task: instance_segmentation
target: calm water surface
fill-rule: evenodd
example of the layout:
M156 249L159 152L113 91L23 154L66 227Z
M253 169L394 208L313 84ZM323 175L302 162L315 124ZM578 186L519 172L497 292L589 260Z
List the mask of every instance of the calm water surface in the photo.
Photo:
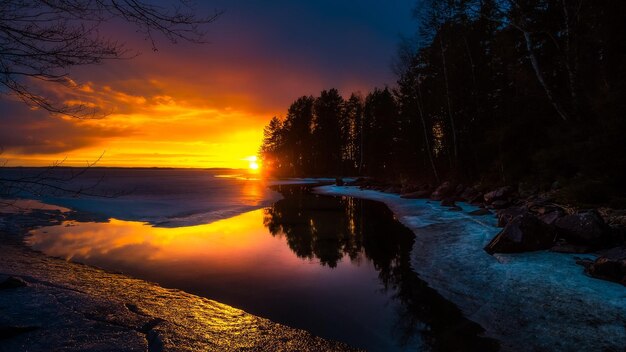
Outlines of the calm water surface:
M492 341L478 337L482 328L462 317L457 307L444 299L420 280L410 266L410 254L413 243L413 234L396 220L386 206L380 203L346 197L334 197L311 194L308 186L281 186L276 189L285 197L269 207L248 212L226 219L202 225L169 228L152 226L148 223L111 219L107 222L83 222L69 221L59 226L43 228L32 232L27 241L31 246L48 254L123 272L133 276L217 300L287 325L308 330L317 335L375 351L456 350L494 350Z

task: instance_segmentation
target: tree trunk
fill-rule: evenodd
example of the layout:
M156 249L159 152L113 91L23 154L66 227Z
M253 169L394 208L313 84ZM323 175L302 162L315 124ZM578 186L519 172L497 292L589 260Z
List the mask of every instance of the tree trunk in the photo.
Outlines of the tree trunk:
M526 44L527 49L529 56L530 61L538 81L543 88L545 92L548 99L556 111L559 115L564 121L568 121L569 117L562 107L555 99L554 95L552 91L545 81L542 73L536 56L534 52L532 39L529 32L520 28L523 34Z
M437 185L440 181L434 160L429 138L428 131L423 111L421 99L421 90L420 86L419 77L417 77L417 84L418 95L417 100L418 110L421 120L423 128L424 138L428 155L430 162L435 178Z
M455 165L458 163L458 152L457 137L457 133L454 121L452 110L449 87L448 76L444 46L443 41L440 34L439 41L441 52L443 69L445 85L446 92L446 96L447 108L450 122L450 126L452 131L454 161Z
M572 36L570 24L570 18L566 0L562 0L562 4L565 29L564 27L565 46L564 51L565 61L565 65L568 75L568 80L570 92L572 112L575 118L579 111L578 85L577 80L578 56L574 49L572 47Z

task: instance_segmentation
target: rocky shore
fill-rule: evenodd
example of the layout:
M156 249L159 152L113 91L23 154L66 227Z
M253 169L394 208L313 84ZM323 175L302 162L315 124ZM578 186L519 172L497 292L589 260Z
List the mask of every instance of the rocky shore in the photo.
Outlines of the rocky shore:
M0 313L0 351L176 351L232 351L237 350L288 351L349 351L353 349L346 345L316 337L305 331L281 325L218 302L122 275L56 258L51 258L22 245L22 233L29 227L56 224L72 214L50 208L12 214L1 214L0 221Z
M566 253L592 253L598 255L596 260L581 259L577 262L583 266L587 274L599 279L614 281L626 286L626 210L617 210L608 208L582 209L573 206L558 204L556 200L556 190L542 193L522 187L505 186L491 189L476 185L468 186L447 181L437 186L427 185L399 185L369 178L360 178L346 185L392 193L400 194L402 198L413 199L428 199L439 202L450 210L462 210L455 202L466 202L480 207L480 209L472 212L473 216L496 216L501 230L484 249L490 254L499 253L515 253L545 250ZM344 181L337 179L337 185L343 185Z

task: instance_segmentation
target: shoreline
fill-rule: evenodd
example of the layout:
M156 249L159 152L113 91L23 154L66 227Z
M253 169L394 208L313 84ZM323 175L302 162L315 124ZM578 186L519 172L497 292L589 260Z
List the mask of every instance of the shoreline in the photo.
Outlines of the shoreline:
M27 282L28 286L16 290L33 290L28 295L60 296L81 304L73 304L73 319L77 322L86 320L96 332L87 334L79 329L77 334L93 338L101 333L111 333L111 340L132 341L143 350L156 351L167 350L190 343L195 347L188 349L220 350L239 342L244 343L240 347L268 350L297 348L301 350L353 350L343 343L329 341L313 336L308 332L287 327L222 304L177 290L167 289L150 283L82 264L69 263L61 259L48 257L29 248L19 241L18 234L8 234L0 232L0 255L4 258L17 258L25 263L31 260L39 266L36 274L29 274L28 266L7 271L8 262L0 264L0 282L11 276L16 276ZM510 322L494 321L493 310L479 306L485 302L480 302L464 289L446 287L445 277L426 274L420 265L429 264L423 261L413 263L414 269L434 289L461 309L467 318L478 323L487 330L486 336L502 341L503 336L512 333ZM405 226L409 227L418 240L417 227L422 229L429 223L421 221L419 212L413 213L401 204L390 202L388 198L405 202L432 202L424 200L405 199L396 194L327 185L315 187L314 193L324 188L336 188L337 194L376 200L387 205ZM24 333L9 340L0 340L0 348L6 342L34 335L38 337L26 341L32 344L45 340L47 335L41 333L46 327L28 323L37 321L35 317L20 317L19 310L12 315L24 320L12 325L0 320L0 327L12 326L25 329ZM188 301L209 321L194 314L194 318L179 316L188 313L189 308L173 307L169 303ZM602 335L612 334L617 340L626 342L626 332L614 327L606 329L601 326L598 332ZM200 335L216 334L223 345L214 345L202 340L195 329L204 330ZM467 205L461 202L462 212L450 212L433 200L431 205L443 214L458 215L465 212ZM60 214L48 209L52 214L42 214L41 221L33 226L44 226ZM478 223L486 220L485 226L491 226L495 229L495 217L490 216L484 217L467 217ZM215 325L215 316L226 320L226 325L238 327L227 331ZM49 316L56 305L58 313L68 309L57 301L48 307ZM251 329L253 336L240 341L239 336L242 332L236 329ZM108 286L101 294L92 290L103 285L110 286L119 285L118 291ZM0 290L0 302L6 305L6 290ZM430 268L445 267L445 261L431 263ZM75 306L83 306L83 301L88 303L85 311L76 311ZM503 344L503 350L516 350L513 344ZM615 313L626 325L626 313ZM149 347L154 336L160 336L155 347ZM48 266L66 274L48 273ZM495 256L496 265L507 264L506 259L502 262ZM94 282L81 279L95 274ZM414 217L409 224L404 217L408 215ZM602 345L608 350L613 350L610 343ZM71 277L77 273L82 276L80 280ZM114 293L123 291L123 297L119 297ZM498 284L498 280L490 280L490 284ZM537 348L554 347L549 344ZM620 304L613 299L609 304ZM31 345L31 350L38 350L36 346ZM44 351L48 345L38 347ZM87 340L83 343L99 343ZM54 321L49 321L53 325L59 325ZM502 330L498 324L506 325ZM194 328L183 329L186 325ZM582 267L578 266L582 275ZM14 295L12 299L20 299Z
M326 340L304 331L282 325L215 301L178 290L164 288L156 284L110 272L91 266L50 257L26 247L15 235L0 231L0 255L3 259L0 268L0 300L4 313L0 320L0 350L19 350L42 351L67 348L100 351L110 350L143 351L215 351L249 349L273 351L298 349L304 351L326 350L335 351L351 351L356 350L342 343Z
M468 213L481 208L460 202L461 209L449 209L430 199L408 199L396 194L374 190L360 189L354 186L328 186L315 188L318 194L358 197L383 202L392 210L399 220L417 236L413 251L413 267L418 274L444 297L458 306L468 318L480 324L486 331L486 335L501 341L503 350L517 350L523 345L535 348L566 351L576 349L617 351L626 344L626 293L620 284L587 276L583 268L575 262L574 254L558 253L546 251L523 253L489 255L482 249L499 230L495 216L473 216Z

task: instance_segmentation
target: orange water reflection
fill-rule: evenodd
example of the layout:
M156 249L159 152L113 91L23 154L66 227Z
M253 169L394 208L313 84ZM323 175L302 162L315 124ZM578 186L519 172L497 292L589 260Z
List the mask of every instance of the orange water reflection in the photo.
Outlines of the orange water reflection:
M27 239L29 245L50 255L117 269L120 263L124 263L135 268L145 266L157 271L161 268L175 268L177 272L219 271L221 275L257 269L261 266L268 276L271 272L285 271L285 267L297 268L298 272L320 270L318 265L298 265L303 261L294 256L281 238L269 236L263 224L264 213L262 208L230 218L202 225L172 228L154 227L146 223L111 219L108 223L67 221L61 225L44 228L32 231Z

